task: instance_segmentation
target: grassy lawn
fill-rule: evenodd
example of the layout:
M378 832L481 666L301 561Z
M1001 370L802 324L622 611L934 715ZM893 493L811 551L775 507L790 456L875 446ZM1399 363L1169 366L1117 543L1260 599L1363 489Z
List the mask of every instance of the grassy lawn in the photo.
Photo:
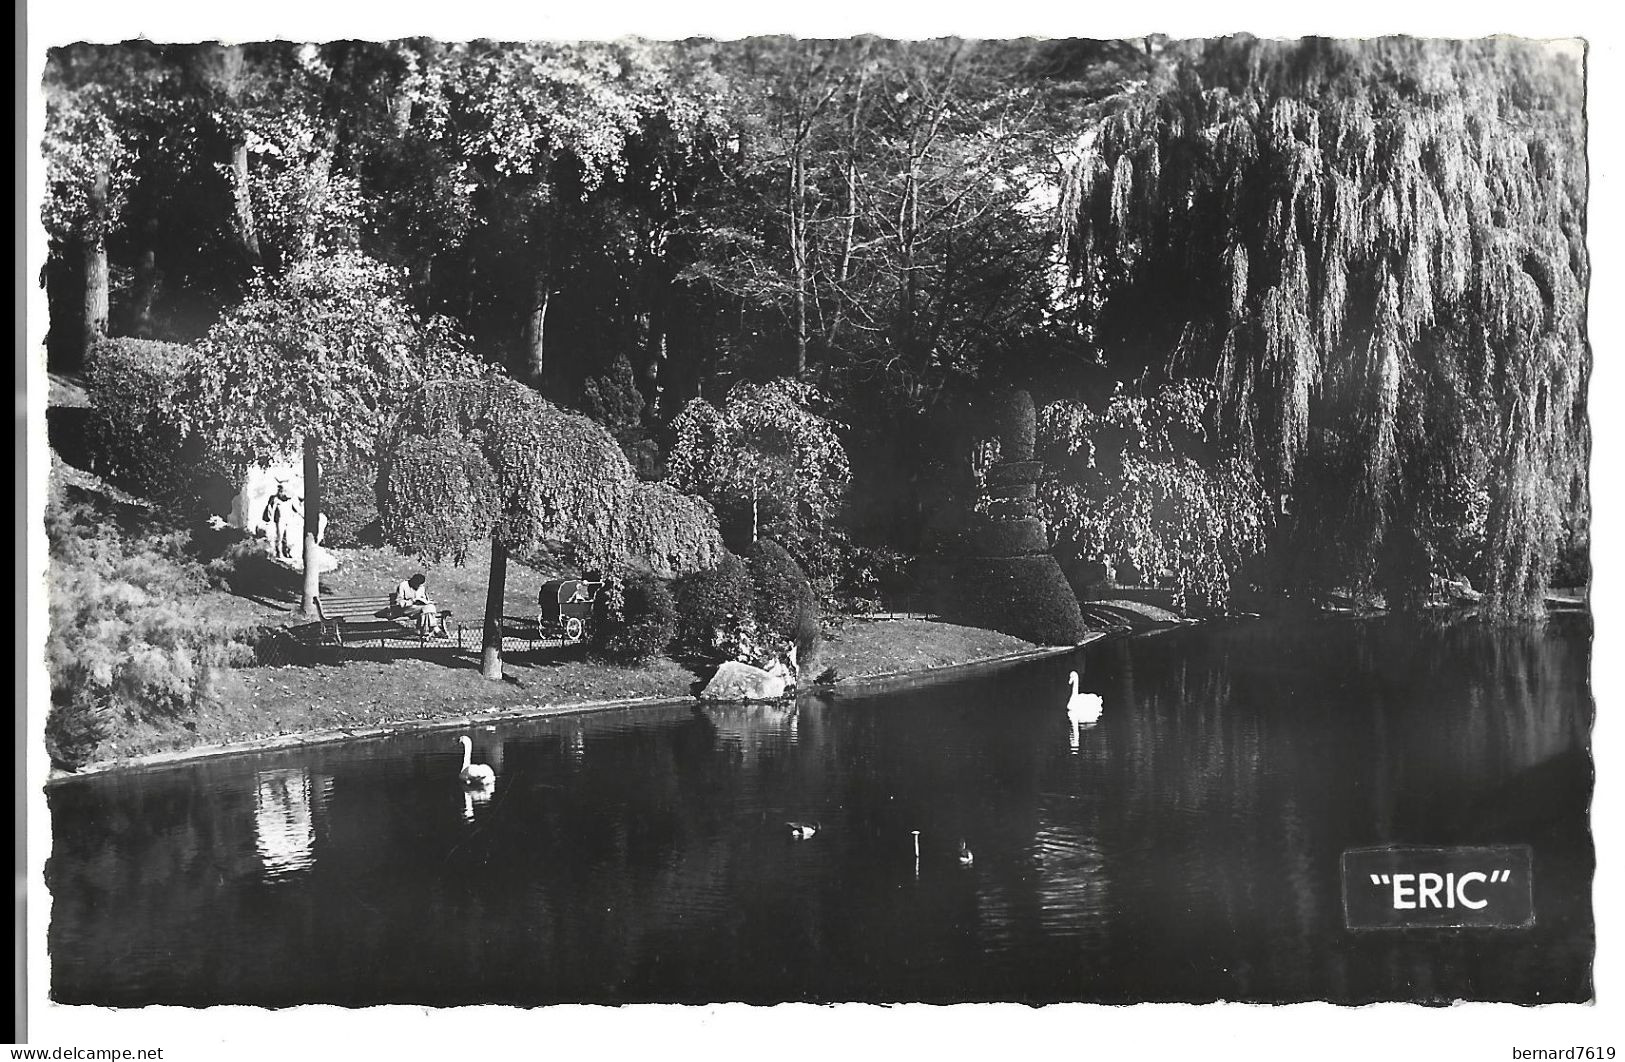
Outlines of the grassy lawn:
M854 620L823 644L818 667L833 666L841 679L919 670L992 658L1033 649L1032 643L999 632L917 619L901 619L881 621Z
M105 742L97 759L108 760L295 734L445 720L506 711L521 713L613 700L655 697L684 698L694 693L699 676L667 658L631 669L583 659L578 650L509 655L501 683L480 678L476 655L444 652L383 654L361 650L344 662L304 666L243 668L230 673L225 693L218 703L203 708L189 726L143 724L126 727ZM994 632L920 620L849 623L826 643L819 667L834 665L843 680L987 659L1033 648L1029 643Z
M237 669L230 674L226 692L217 704L203 707L189 727L142 725L125 728L102 745L100 759L121 759L145 754L320 731L358 729L422 721L447 720L503 711L526 712L548 707L617 699L688 696L697 677L676 663L662 659L642 667L626 668L578 659L530 660L519 654L505 661L506 679L497 683L480 678L477 656L443 653L381 657L380 653L332 664Z

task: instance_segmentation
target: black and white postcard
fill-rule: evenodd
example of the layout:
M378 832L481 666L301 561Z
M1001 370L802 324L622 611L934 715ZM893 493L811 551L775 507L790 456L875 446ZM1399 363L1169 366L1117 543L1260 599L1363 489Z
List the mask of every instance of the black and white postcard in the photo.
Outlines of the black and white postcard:
M26 433L26 854L18 867L27 1057L148 1059L671 1050L719 1054L1044 1051L1226 1057L1614 1059L1625 1043L1609 1005L1611 672L1608 584L1613 178L1617 42L1556 10L1211 12L521 9L295 5L283 10L29 10L19 410Z

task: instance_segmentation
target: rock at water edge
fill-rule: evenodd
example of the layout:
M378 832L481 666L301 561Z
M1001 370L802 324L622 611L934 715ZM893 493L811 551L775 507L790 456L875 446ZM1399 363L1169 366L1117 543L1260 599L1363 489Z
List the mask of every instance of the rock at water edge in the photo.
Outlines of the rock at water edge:
M759 668L736 661L730 661L721 665L700 695L701 699L709 701L748 701L777 699L785 694L785 680Z

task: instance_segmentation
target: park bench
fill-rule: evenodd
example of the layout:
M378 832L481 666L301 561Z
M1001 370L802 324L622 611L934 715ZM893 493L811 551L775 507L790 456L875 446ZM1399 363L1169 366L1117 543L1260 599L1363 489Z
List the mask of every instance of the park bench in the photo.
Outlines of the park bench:
M346 647L368 641L386 642L392 638L414 640L422 647L427 647L436 636L422 634L409 615L397 609L390 596L324 594L315 599L322 643ZM462 631L460 626L449 621L451 610L441 609L439 615L449 637L454 637L457 648L462 649Z

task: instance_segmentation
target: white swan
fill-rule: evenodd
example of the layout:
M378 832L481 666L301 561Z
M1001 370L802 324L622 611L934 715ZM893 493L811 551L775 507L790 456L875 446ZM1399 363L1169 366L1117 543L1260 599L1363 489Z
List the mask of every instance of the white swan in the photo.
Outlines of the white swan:
M811 839L821 827L819 823L790 822L786 824L790 831L792 838L799 840Z
M495 784L495 773L489 765L472 763L472 739L465 735L458 738L463 747L463 761L459 777L465 786L485 788Z
M1103 699L1096 693L1080 693L1078 689L1079 675L1073 670L1070 674L1071 695L1067 703L1067 711L1070 721L1075 725L1090 724L1099 720L1103 710Z
M974 857L965 840L961 839L959 843L958 862L962 865L972 865Z

